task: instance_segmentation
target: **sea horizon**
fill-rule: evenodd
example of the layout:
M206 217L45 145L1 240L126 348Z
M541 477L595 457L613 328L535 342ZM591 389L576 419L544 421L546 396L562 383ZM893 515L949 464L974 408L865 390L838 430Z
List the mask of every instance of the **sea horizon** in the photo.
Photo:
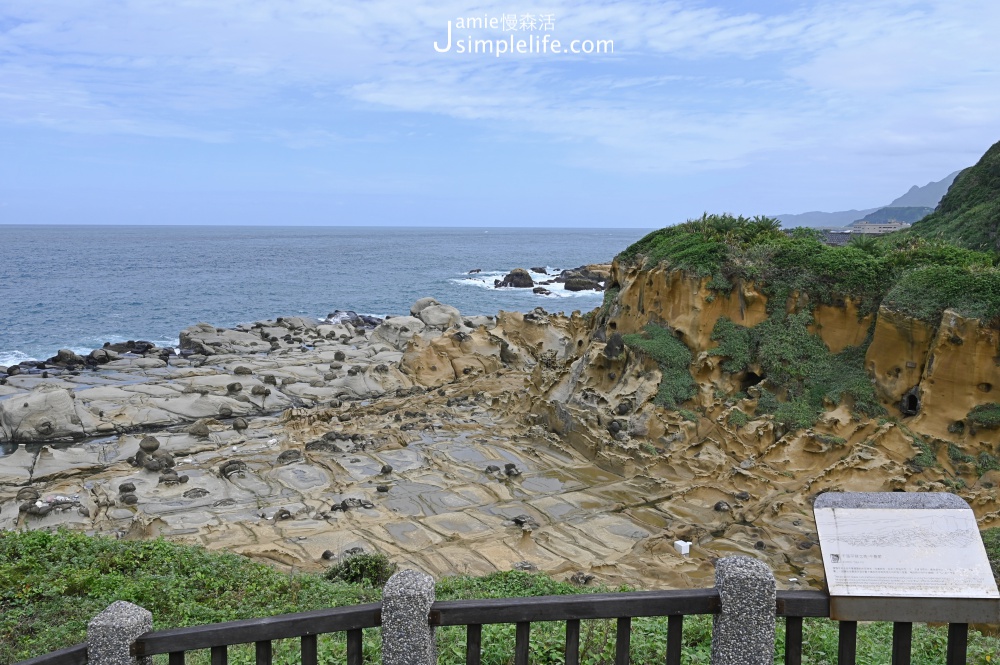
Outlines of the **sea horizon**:
M620 251L649 232L645 229L595 228L448 227L81 224L3 224L0 237L10 259L0 267L0 302L4 302L9 323L0 333L0 365L48 358L64 347L79 353L111 343L142 339L166 346L176 345L180 331L201 321L224 327L282 316L323 317L338 309L381 317L407 314L414 300L428 296L458 308L464 315L495 314L500 310L527 311L539 306L552 311L590 310L601 304L601 292L570 292L552 288L552 295L537 295L530 289L494 289L492 283L514 268L544 267L551 272L610 261Z

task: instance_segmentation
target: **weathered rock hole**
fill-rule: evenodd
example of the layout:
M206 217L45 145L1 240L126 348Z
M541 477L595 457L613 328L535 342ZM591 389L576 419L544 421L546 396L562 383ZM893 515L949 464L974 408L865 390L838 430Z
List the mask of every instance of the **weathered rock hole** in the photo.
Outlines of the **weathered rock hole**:
M988 393L992 390L992 384L987 382L979 383L977 387L981 392Z
M902 414L906 416L916 415L919 411L921 407L921 402L917 392L917 388L915 387L907 391L902 397L899 408Z
M749 388L757 385L763 381L763 377L752 371L748 371L741 382L741 391L744 392Z

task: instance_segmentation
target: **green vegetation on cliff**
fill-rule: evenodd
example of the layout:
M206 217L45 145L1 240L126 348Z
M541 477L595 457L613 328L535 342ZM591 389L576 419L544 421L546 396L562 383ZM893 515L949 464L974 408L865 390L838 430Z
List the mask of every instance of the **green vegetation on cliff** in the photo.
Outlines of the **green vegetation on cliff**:
M87 621L115 600L128 600L152 610L155 630L183 626L378 601L382 590L369 584L334 584L315 574L288 575L236 555L211 553L197 547L170 544L164 541L126 541L68 533L2 531L0 535L0 662L14 662L84 641ZM435 587L438 600L577 594L601 591L629 591L598 586L582 588L538 573L507 571L480 577L465 576L442 579ZM610 665L615 659L615 621L590 619L581 624L580 662L589 665ZM666 648L667 618L634 618L631 635L631 662L643 663L661 662ZM805 619L803 662L813 665L836 661L838 641L837 624L826 619ZM566 630L564 622L538 622L531 626L530 663L561 663ZM685 619L682 652L683 662L705 663L709 662L712 617L695 616ZM484 625L482 662L487 665L502 665L513 661L515 625ZM912 662L917 665L943 662L948 629L927 627L914 625ZM884 662L888 655L892 624L860 624L858 631L858 662ZM447 626L436 631L441 665L465 663L465 629ZM969 663L986 663L997 659L998 639L970 632ZM319 662L345 662L346 650L343 635L320 635L318 646ZM273 643L275 663L299 662L298 643L294 639ZM380 662L379 630L365 630L363 649L365 662ZM227 660L234 665L249 665L256 661L253 644L229 648ZM994 570L998 569L1000 529L983 532ZM776 662L783 662L784 622L778 621ZM210 662L206 651L189 653L185 662L199 665Z
M643 334L630 334L622 336L625 345L653 359L659 364L661 371L661 379L654 402L672 409L695 395L696 387L689 370L692 357L691 351L666 328L650 324L645 327Z
M908 233L916 236L944 240L969 249L996 252L1000 251L1000 141L991 147L975 165L961 172L957 177L933 213L914 224Z
M825 246L818 232L806 228L783 233L774 219L705 214L702 218L650 233L617 256L622 265L681 270L706 281L706 286L720 296L729 296L738 283L751 283L768 298L769 319L750 330L725 319L718 322L711 338L720 345L710 353L724 357L723 369L732 373L754 371L765 377L757 413L773 413L778 422L789 427L810 426L827 403L850 397L856 411L874 416L883 412L863 367L865 345L832 355L818 336L809 332L812 308L818 304L841 305L846 297L857 300L859 315L871 313L883 306L936 325L945 309L951 308L968 317L976 317L990 325L1000 325L1000 273L991 254L959 247L946 241L904 234L858 238L846 246ZM669 364L658 358L665 371L657 402L675 407L687 391L678 372L680 353L674 348ZM647 352L660 341L649 327L643 336L630 336L629 345ZM662 344L682 344L666 331Z
M726 318L719 318L710 337L719 344L708 354L723 357L722 369L732 373L753 371L767 378L768 386L785 394L785 403L778 402L764 387L757 408L758 413L773 413L776 421L789 428L810 427L823 409L825 401L840 402L843 397L849 396L856 411L872 416L884 414L863 367L864 347L849 347L837 354L832 354L819 337L807 329L813 319L807 311L795 314L773 315L753 328L741 326Z
M876 238L862 237L845 246L823 245L819 232L809 229L797 229L788 234L779 230L777 220L706 214L700 219L654 231L624 250L617 259L624 264L651 268L662 265L710 279L708 287L727 294L738 281L751 282L768 298L771 313L783 313L787 299L794 294L807 296L810 304L833 304L846 297L859 299L861 314L876 310L883 303L907 314L936 323L944 308L954 308L964 315L990 319L1000 314L1000 270L995 269L993 255L958 247L946 241L903 234L892 234Z

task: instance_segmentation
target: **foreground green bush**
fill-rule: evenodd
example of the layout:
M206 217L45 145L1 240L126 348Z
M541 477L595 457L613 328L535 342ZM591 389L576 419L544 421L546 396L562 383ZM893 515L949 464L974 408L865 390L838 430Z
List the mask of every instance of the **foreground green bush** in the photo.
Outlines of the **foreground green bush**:
M87 621L115 600L128 600L152 610L155 629L207 623L377 601L381 590L366 583L356 585L331 583L318 574L285 574L235 555L210 553L200 548L155 541L122 541L65 532L35 532L0 532L0 662L10 663L84 641ZM436 587L439 600L516 597L622 591L626 588L582 587L555 580L543 574L511 571L480 577L466 576L442 579ZM666 646L666 617L633 619L631 639L631 662L639 664L662 662ZM590 665L609 665L614 662L615 624L613 620L581 622L581 662ZM837 624L825 619L805 620L803 662L814 665L836 662ZM566 631L562 622L541 622L531 625L531 664L561 664ZM709 663L712 617L685 617L682 657L684 663ZM862 624L859 628L858 663L888 663L892 629L890 624ZM483 628L483 664L506 665L513 661L514 625L488 625ZM913 665L943 663L947 630L915 625ZM437 630L440 665L459 665L465 662L465 628L450 627ZM969 663L987 663L997 659L998 639L970 633ZM323 664L345 662L346 649L343 635L320 635L318 659ZM274 663L284 665L300 662L297 640L274 642ZM363 648L365 663L380 662L379 630L365 630ZM249 665L255 662L253 646L230 647L228 661L234 665ZM995 570L1000 553L1000 528L983 532ZM783 661L784 622L779 619L776 664ZM210 662L207 652L192 652L185 662L196 665ZM156 657L157 664L166 664L166 658Z

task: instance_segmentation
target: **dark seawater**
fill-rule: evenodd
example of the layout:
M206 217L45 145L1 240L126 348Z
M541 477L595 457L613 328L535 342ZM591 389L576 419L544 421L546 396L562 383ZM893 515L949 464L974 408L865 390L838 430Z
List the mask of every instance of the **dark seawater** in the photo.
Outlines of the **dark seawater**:
M174 346L180 330L202 320L222 327L285 315L323 317L337 308L381 316L408 314L411 303L427 295L469 314L495 314L498 310L527 311L539 305L552 312L592 309L600 304L603 295L595 292L541 296L526 290L492 289L493 280L517 267L574 268L584 264L604 262L647 233L647 229L498 229L347 227L44 226L0 225L0 365L51 357L60 347L86 352L105 343L141 339ZM482 274L466 274L477 267Z

